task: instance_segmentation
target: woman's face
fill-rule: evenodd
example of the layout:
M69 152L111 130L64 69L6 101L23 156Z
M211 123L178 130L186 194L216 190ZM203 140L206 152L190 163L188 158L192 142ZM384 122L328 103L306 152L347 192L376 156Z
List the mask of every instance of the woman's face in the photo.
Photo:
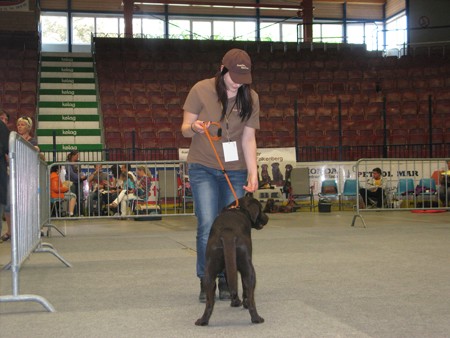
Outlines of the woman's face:
M234 82L233 81L230 76L229 72L228 72L224 75L223 79L224 78L225 85L229 94L232 94L229 96L234 96L236 95L238 90L242 85L243 84L238 84Z
M17 131L19 135L24 135L28 133L29 133L30 129L29 125L24 121L18 121L17 124Z
M79 154L77 153L73 155L72 158L72 162L77 162L79 158Z

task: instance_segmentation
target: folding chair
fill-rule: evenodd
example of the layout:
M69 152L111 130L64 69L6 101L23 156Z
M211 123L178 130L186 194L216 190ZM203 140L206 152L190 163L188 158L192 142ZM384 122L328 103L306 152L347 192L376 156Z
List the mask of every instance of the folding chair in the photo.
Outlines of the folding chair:
M412 207L414 207L415 203L415 193L414 180L411 178L400 178L397 186L396 197L396 198L399 202L399 206L408 207L410 207L410 204L412 200Z
M330 180L326 180L322 181L321 190L322 191L318 194L320 199L321 198L325 198L330 200L330 201L334 200L337 201L339 210L340 210L340 193L339 195L337 184L335 180L334 180L328 179Z
M67 213L67 204L65 200L60 198L51 198L50 201L51 208L50 215L53 217L57 217L57 218L61 217L65 217Z
M291 178L290 176L291 184L291 197L296 204L299 201L307 201L311 212L314 207L314 198L309 176L309 168L293 168L291 172Z
M357 184L357 180L355 179L346 179L344 183L343 191L341 195L341 210L343 210L344 206L350 206L353 210L353 208L356 204L356 200L358 197Z

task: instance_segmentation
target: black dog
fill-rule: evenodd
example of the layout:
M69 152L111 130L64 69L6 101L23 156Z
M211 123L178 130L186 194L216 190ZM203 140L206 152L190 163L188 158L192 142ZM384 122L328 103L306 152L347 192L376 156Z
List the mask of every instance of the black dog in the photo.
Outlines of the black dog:
M197 320L195 324L203 326L208 324L214 307L216 286L215 281L217 274L221 272L225 269L231 297L231 307L239 307L241 304L250 311L251 319L252 323L263 323L264 319L258 315L255 304L254 295L254 291L256 283L256 276L252 261L251 227L260 230L268 221L268 217L262 210L262 206L259 201L251 197L244 197L239 200L239 208L228 207L223 210L215 220L212 226L207 244L206 253L206 259L205 276L203 280L206 293L206 306L202 317ZM243 303L239 298L237 291L238 287L238 281L237 274L238 270L241 276L243 291Z

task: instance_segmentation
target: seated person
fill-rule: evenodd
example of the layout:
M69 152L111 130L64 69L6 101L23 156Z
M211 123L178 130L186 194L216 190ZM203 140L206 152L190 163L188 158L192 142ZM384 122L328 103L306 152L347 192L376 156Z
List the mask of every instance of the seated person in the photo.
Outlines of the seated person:
M450 161L447 161L447 164L448 170L440 172L439 179L439 198L443 205L445 206L449 206L450 204Z
M380 168L374 168L372 171L372 176L367 180L366 184L366 188L359 188L359 192L366 206L371 204L370 201L371 200L375 202L378 209L383 207L384 192L386 189L386 183L385 179L381 176L382 172Z
M123 188L120 192L117 197L109 206L110 208L115 209L120 205L120 212L121 216L127 216L127 202L133 200L137 198L134 194L135 189L134 178L132 175L126 172L121 172L120 178L123 183Z
M72 150L67 156L67 160L68 164L66 166L66 180L73 182L70 188L72 192L76 194L78 201L77 205L78 207L78 214L83 214L84 210L84 201L83 186L83 182L87 179L86 175L81 172L81 169L78 163L79 161L79 154L78 150Z
M149 195L152 185L152 176L148 168L144 166L138 166L137 169L136 189L136 193L140 200L141 199L147 202Z
M89 215L101 215L102 205L102 200L103 200L101 195L108 184L108 175L102 171L102 164L95 164L95 170L88 176L87 180L90 186L90 191L88 197L88 204L87 206Z
M109 207L111 202L115 200L121 191L122 183L119 176L119 169L118 165L112 165L109 169L110 174L107 185L104 188L102 195L102 204L107 207L106 213L109 214Z
M59 166L52 166L50 172L50 189L51 195L50 195L52 199L60 199L68 202L69 208L69 215L70 217L74 216L74 211L76 203L76 194L70 192L70 181L61 182L59 175Z

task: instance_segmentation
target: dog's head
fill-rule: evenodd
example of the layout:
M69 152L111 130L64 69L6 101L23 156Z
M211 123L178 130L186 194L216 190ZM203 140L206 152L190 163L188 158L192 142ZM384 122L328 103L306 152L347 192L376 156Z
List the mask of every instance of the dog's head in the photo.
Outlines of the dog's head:
M248 196L239 199L239 207L244 210L248 213L252 223L252 228L259 230L263 228L267 223L269 219L267 215L263 211L261 203L255 198Z

